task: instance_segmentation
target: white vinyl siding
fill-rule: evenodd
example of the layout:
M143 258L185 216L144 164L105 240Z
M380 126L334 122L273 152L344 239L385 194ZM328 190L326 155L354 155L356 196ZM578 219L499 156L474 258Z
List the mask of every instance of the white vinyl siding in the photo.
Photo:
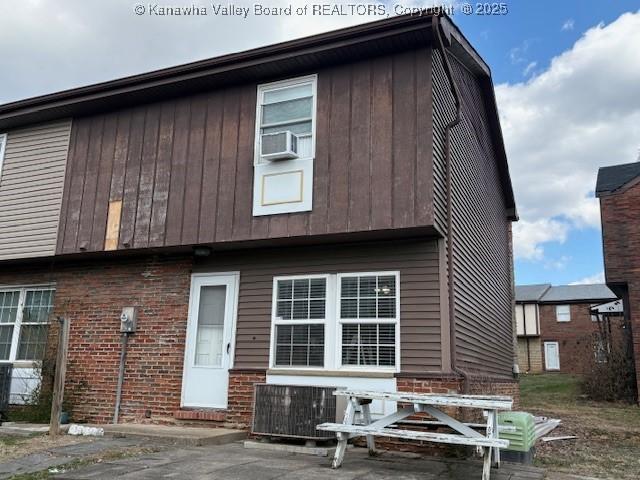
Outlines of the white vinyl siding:
M25 258L54 255L55 251L62 198L71 124L70 119L8 132L4 141L4 155L0 157L0 229L0 260L18 258Z

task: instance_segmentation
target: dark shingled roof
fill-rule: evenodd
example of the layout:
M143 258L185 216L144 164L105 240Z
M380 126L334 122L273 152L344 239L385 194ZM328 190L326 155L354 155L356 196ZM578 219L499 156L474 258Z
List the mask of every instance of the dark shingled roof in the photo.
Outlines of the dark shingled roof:
M551 286L551 284L539 284L537 285L524 285L516 286L516 302L531 302L550 303L569 302L592 301L604 301L613 300L617 298L615 294L604 284L585 284L571 285Z
M635 162L626 164L605 167L601 167L598 172L596 187L596 196L605 193L610 193L622 187L640 175L640 162Z
M616 295L604 284L579 284L577 285L571 285L553 286L542 296L541 302L551 302L555 303L560 302L585 301L603 301L617 299Z
M537 302L548 289L551 288L551 284L539 284L535 285L521 285L515 287L515 293L516 301L521 302Z

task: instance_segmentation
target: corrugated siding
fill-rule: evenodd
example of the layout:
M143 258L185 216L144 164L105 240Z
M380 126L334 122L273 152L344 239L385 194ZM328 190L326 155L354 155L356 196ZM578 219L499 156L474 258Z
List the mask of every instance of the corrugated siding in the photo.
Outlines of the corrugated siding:
M193 270L201 272L213 272L240 271L239 302L237 324L235 366L239 368L259 367L264 368L268 367L273 276L395 270L400 270L400 301L401 365L402 371L415 372L437 371L441 370L440 345L440 319L438 257L436 241L404 242L397 241L353 246L322 246L230 252L221 252L197 265Z
M461 123L453 129L452 142L454 293L455 301L456 349L459 367L479 375L510 376L513 362L512 275L509 225L483 99L478 80L455 59L451 58L452 68L461 92L462 102ZM444 181L444 127L455 115L454 101L444 70L443 62L439 51L434 51L433 63L434 113L434 154L436 223L446 225L446 189Z
M249 84L88 117L74 119L69 166L57 253L103 250L109 201L123 201L118 249L139 248L383 230L433 225L430 92L430 50L425 48L302 73L318 73L315 163L312 212L252 217L252 197L256 84Z
M65 170L71 126L71 120L66 120L8 132L0 185L0 260L51 255L55 254L56 241L65 175Z

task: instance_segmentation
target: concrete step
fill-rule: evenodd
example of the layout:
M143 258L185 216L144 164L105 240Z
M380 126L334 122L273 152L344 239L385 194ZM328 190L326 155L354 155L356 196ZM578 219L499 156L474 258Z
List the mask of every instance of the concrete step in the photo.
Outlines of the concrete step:
M221 445L245 439L247 435L247 431L222 428L209 428L140 424L107 424L97 426L104 429L105 435L116 437L137 438L146 439L157 443L173 445L188 446Z

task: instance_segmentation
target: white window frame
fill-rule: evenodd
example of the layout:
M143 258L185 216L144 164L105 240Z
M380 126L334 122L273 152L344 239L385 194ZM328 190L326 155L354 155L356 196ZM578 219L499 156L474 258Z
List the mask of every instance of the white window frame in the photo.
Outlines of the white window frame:
M7 134L0 134L0 185L1 185L3 166L4 160L4 156L7 140Z
M556 317L556 321L560 323L567 323L571 321L571 305L569 304L559 304L555 306ZM567 307L568 311L567 313L561 312L558 310L563 307ZM567 319L561 319L561 315L563 316L568 314Z
M336 310L336 338L335 361L338 368L342 370L359 371L370 371L370 370L400 372L400 278L399 271L377 271L375 272L365 272L341 273L337 275ZM342 319L340 311L341 295L341 278L357 278L365 276L394 276L396 292L395 301L395 318L370 318ZM342 326L345 324L372 324L391 324L395 325L395 366L349 365L342 365Z
M330 274L310 274L305 275L277 276L273 278L272 297L271 332L269 367L273 369L313 370L321 370L326 369L330 359L328 345L328 338L334 338L328 335L330 330L332 306L331 301L334 296L334 288ZM314 366L276 365L276 325L313 325L320 324L324 325L324 366L320 367ZM278 282L285 280L316 279L319 278L324 278L326 283L325 298L325 319L288 320L280 319L276 316L277 310L277 304Z
M54 299L56 290L55 285L31 285L25 286L22 285L18 286L0 286L0 292L12 292L19 291L18 309L15 321L13 324L13 329L9 359L0 359L0 364L36 364L42 360L31 360L17 359L17 355L19 347L20 336L23 325L50 325L51 321L41 322L23 322L25 304L27 291L54 291ZM0 325L12 325L8 323L0 323Z
M269 367L276 370L309 371L343 371L364 373L365 372L399 372L401 368L400 314L400 271L376 271L374 272L350 272L330 274L316 274L277 276L273 277L272 292L272 308L270 338L270 350ZM395 276L396 286L396 318L374 319L340 319L340 291L341 277L359 277L362 276ZM368 365L364 366L348 365L342 365L342 322L351 324L366 323L395 324L395 366L378 366ZM308 366L281 366L275 364L276 325L317 324L324 324L324 367ZM315 278L326 278L325 321L319 319L301 320L278 320L276 316L277 308L277 282L281 280L312 279Z
M261 147L262 111L265 93L289 88L306 84L311 84L312 88L312 96L311 139L311 155L306 157L300 157L295 160L309 160L315 158L316 144L316 128L317 106L317 74L310 75L299 77L258 85L257 93L256 106L255 136L254 143L254 165L263 165L271 162L262 160L261 155Z

